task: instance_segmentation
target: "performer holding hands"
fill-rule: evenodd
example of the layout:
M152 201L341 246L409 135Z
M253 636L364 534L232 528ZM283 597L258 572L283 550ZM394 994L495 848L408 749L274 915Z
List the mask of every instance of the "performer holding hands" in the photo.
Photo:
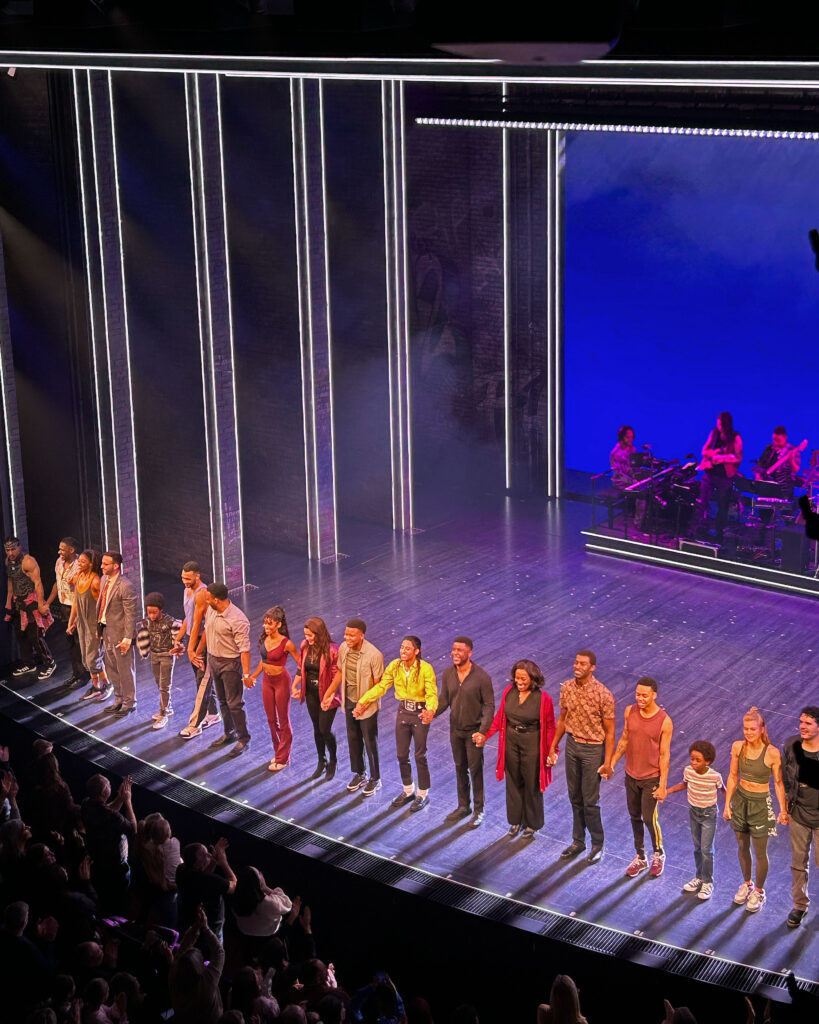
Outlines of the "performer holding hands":
M789 823L780 751L770 743L764 718L756 707L751 707L743 717L744 738L732 744L730 772L726 787L726 804L723 817L730 821L736 835L739 860L744 879L733 900L753 914L763 908L766 898L764 887L769 867L767 852L768 837L776 835L776 822L784 825ZM774 816L769 786L772 775L780 810L778 818ZM752 845L756 864L755 881L751 853Z

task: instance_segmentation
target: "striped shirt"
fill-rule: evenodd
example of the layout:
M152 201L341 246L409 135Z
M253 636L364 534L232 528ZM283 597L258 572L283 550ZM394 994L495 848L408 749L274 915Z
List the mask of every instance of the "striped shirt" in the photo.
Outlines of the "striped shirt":
M709 807L715 805L717 801L717 791L724 786L722 775L709 766L705 772L700 774L689 765L684 768L683 776L686 784L689 804L694 807Z

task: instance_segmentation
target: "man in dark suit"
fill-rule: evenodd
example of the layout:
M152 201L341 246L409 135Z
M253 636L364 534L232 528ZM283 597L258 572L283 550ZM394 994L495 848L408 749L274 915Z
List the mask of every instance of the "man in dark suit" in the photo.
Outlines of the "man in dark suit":
M133 646L137 615L137 599L134 586L122 576L122 555L110 550L103 555L101 564L103 580L97 605L98 628L103 641L104 660L108 678L114 688L114 702L104 709L106 713L124 717L134 712L136 707L135 684L135 656Z

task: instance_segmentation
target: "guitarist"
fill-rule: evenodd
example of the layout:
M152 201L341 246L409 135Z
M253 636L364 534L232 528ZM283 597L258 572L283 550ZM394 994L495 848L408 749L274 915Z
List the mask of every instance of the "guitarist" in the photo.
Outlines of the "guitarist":
M773 430L772 441L763 451L755 467L755 479L775 482L780 486L783 498L792 498L794 487L794 477L800 470L801 452L807 445L807 441L798 447L788 443L787 432L783 426L778 426Z
M742 437L734 430L732 417L729 412L721 412L718 417L716 427L712 429L702 449L702 460L697 469L704 471L700 484L700 504L702 521L706 518L712 497L716 494L718 506L716 521L716 541L721 544L723 540L724 528L727 521L733 478L736 474L742 458L743 448Z

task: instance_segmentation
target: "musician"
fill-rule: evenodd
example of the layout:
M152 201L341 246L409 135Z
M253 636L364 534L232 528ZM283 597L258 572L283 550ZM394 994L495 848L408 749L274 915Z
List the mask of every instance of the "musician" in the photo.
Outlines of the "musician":
M636 481L633 463L637 454L637 450L634 445L635 431L630 425L622 425L617 432L617 443L610 453L610 464L612 472L612 485L619 490L624 490Z
M800 449L788 442L786 429L782 426L776 426L773 432L772 442L765 448L755 466L755 479L775 482L780 486L783 498L792 498L794 487L794 477L799 472L801 460Z
M716 427L710 432L702 449L702 460L698 468L704 471L700 483L700 500L702 520L706 518L712 497L716 494L718 507L716 521L716 539L719 544L723 541L734 477L742 460L743 446L741 435L734 429L731 413L722 411L718 416Z

